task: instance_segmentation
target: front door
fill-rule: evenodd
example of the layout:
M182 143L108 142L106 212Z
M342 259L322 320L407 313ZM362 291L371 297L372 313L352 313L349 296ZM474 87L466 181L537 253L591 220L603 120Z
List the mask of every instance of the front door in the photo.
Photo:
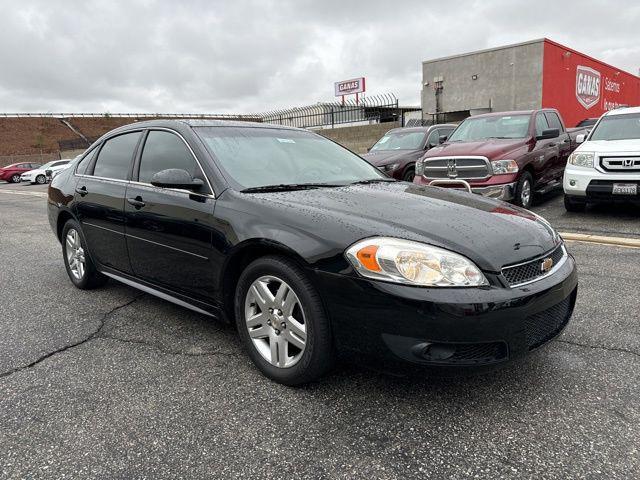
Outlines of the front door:
M88 166L82 165L83 170L77 170L78 178L75 194L75 211L80 222L92 258L100 264L125 272L131 272L124 234L124 199L135 150L142 134L138 131L119 135L108 139L95 155L92 151Z
M180 293L202 297L211 297L213 293L215 269L211 261L212 251L213 213L215 202L212 191L193 154L183 139L175 133L165 130L151 130L148 134L134 172L134 181L127 187L125 204L126 228L126 238L132 270L137 277L157 285ZM193 177L202 179L205 184L200 191L194 192L184 190L155 187L150 184L152 176L157 172L171 168L187 170Z

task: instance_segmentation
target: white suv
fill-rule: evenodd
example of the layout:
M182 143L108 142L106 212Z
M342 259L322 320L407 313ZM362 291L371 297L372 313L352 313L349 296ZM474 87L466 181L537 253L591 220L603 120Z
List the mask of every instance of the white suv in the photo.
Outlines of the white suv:
M600 118L586 138L583 134L577 136L576 141L580 144L570 156L564 174L563 184L565 196L564 200L566 211L583 211L587 202L592 203L603 201L620 201L640 203L640 107L617 109L606 113Z

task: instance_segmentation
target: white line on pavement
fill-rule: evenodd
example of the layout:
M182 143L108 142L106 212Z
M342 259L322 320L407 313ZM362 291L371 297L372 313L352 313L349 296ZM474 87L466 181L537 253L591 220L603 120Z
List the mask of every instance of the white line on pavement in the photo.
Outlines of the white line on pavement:
M44 198L48 197L46 192L20 192L12 190L0 190L0 193L5 193L15 195L30 196L34 196Z

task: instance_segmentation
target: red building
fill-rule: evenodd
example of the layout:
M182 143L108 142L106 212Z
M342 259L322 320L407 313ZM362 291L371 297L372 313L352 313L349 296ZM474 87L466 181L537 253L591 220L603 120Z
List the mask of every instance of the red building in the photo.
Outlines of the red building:
M584 118L598 117L608 110L622 106L640 106L640 78L603 62L547 39L544 42L542 89L542 107L558 108L568 125L572 126Z
M584 118L598 117L606 111L623 105L640 106L640 77L629 73L548 39L539 39L532 41L437 59L423 62L423 81L422 100L423 118L432 118L438 121L456 121L478 113L545 108L558 108L568 126L574 126Z

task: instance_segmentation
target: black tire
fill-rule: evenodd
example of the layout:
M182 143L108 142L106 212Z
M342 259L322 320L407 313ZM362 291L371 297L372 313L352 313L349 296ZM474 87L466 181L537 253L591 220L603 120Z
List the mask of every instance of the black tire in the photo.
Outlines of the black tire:
M524 171L516 185L514 203L519 206L528 209L530 208L533 202L533 178L531 173Z
M296 386L317 380L332 367L334 356L330 323L326 315L319 295L303 271L297 264L283 256L267 256L253 261L242 273L237 284L234 302L235 315L237 328L244 347L254 364L267 377L279 383L290 386ZM299 305L303 309L306 334L306 344L297 363L287 367L274 365L263 357L254 344L246 324L245 315L245 303L249 289L255 281L266 276L276 277L287 283L299 300Z
M414 179L415 175L415 167L411 166L413 167L408 167L403 176L403 180L412 183Z
M39 174L35 179L36 183L41 185L46 183L47 180L45 175Z
M586 208L586 201L578 200L571 196L564 194L564 204L566 211L571 212L584 212Z
M75 286L80 289L86 290L98 288L106 283L108 278L97 270L86 248L86 241L79 225L75 220L69 219L63 227L61 239L63 259L67 273L70 279ZM84 272L80 279L76 277L72 270L68 260L68 250L69 246L67 242L67 236L72 229L76 231L78 235L78 239L84 252Z
M21 179L21 175L19 174L15 174L11 176L9 180L10 183L20 183Z

